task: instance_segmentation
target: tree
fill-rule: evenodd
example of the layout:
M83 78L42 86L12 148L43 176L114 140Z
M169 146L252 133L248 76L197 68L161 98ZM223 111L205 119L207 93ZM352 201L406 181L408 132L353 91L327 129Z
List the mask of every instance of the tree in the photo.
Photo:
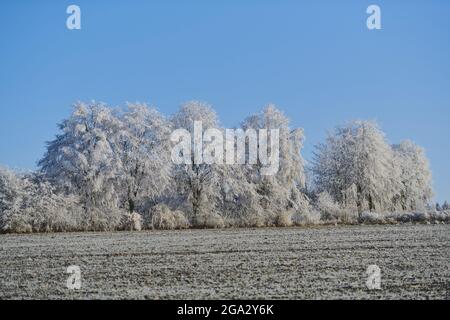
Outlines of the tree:
M119 172L117 178L117 189L121 196L122 202L130 213L134 212L138 203L142 207L147 201L152 205L156 204L157 199L164 193L169 181L169 174L171 166L169 147L170 123L158 112L142 104L128 104L128 110L120 115L121 126L114 141L114 150L120 162Z
M58 192L54 186L46 180L44 176L38 173L33 173L22 176L24 195L22 198L22 209L20 214L23 218L21 220L28 224L32 232L50 232L73 231L83 229L86 227L83 223L83 213L79 208L79 198L73 195L66 195Z
M173 129L180 133L174 143L179 143L178 138L182 139L183 143L187 143L188 149L188 154L181 155L187 160L183 163L178 163L174 166L173 175L174 180L178 193L181 197L175 200L176 205L180 205L185 207L185 209L195 222L203 215L214 214L216 210L218 191L220 187L217 168L221 164L210 164L200 161L203 155L203 148L202 144L204 132L208 129L213 129L218 127L218 119L216 113L209 105L195 101L184 104L176 114L171 118ZM195 129L196 123L200 126Z
M0 169L0 230L4 232L33 232L68 231L79 230L81 225L81 215L78 209L78 200L76 197L64 195L56 192L54 187L40 175L34 173L22 174L18 174L6 169Z
M433 196L432 185L432 175L429 167L429 163L426 157L424 149L409 141L405 141L401 143L393 146L395 164L400 170L401 191L400 194L400 202L402 210L408 210L412 211L425 208L426 204L430 201Z
M87 105L82 103L77 103L71 116L58 126L62 132L57 135L56 139L48 143L47 150L42 160L39 161L39 167L49 181L65 192L80 195L82 205L86 214L87 224L94 229L114 229L120 222L121 214L118 210L118 202L119 196L116 190L117 175L121 172L121 160L114 151L114 146L119 144L115 140L120 129L120 121L114 116L112 111L103 104L92 103Z
M355 204L355 209L360 215L363 211L390 210L394 205L393 200L397 197L400 189L398 178L399 174L398 169L394 166L393 153L382 132L374 122L366 121L354 121L347 125L338 128L329 135L325 143L317 146L314 156L313 167L315 178L314 182L318 192L327 191L334 199L342 205Z
M12 223L13 217L19 214L22 208L22 204L21 200L24 195L22 180L13 172L4 168L0 168L0 230L4 231L9 231L13 229Z
M289 211L298 212L306 210L308 204L308 200L304 193L305 183L304 161L300 152L303 145L304 134L302 129L291 129L289 125L289 119L279 110L273 105L268 105L261 113L250 116L243 122L242 127L243 130L253 129L258 131L258 155L260 156L257 163L246 168L247 172L248 180L255 184L256 191L261 197L260 203L267 212L277 215L284 214ZM267 148L268 152L271 156L278 155L279 159L271 159L277 163L276 171L275 169L272 174L264 174L264 165L261 161L261 152L263 148ZM267 129L267 138L271 142L263 143L265 136L260 133ZM278 130L278 137L274 136L272 130ZM278 145L273 142L278 138Z

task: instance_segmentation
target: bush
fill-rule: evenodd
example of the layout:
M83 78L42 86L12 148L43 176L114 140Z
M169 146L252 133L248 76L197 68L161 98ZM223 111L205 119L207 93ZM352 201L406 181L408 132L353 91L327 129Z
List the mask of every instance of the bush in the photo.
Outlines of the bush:
M430 220L430 217L428 213L424 212L413 212L412 215L412 221L415 222L425 222Z
M188 220L182 211L178 210L176 210L172 212L174 218L175 224L177 229L186 229L190 227L190 224Z
M124 213L122 217L121 225L121 229L123 230L127 230L131 231L135 230L137 231L141 231L142 227L142 216L139 214L134 212L132 213Z
M364 212L360 215L359 220L360 223L373 224L384 224L386 221L383 214L378 213L374 212L370 212L366 211L368 212Z
M147 228L156 229L168 230L188 228L189 226L189 222L181 211L172 211L167 205L163 204L159 204L154 206L151 210L149 214L144 217L144 221Z
M446 223L450 222L449 215L450 215L450 211L448 210L444 211L438 211L440 212L434 211L429 213L430 219L432 221L437 222L441 222Z
M203 228L223 228L225 225L223 218L218 214L213 212L211 213L201 213L197 215L193 218L193 225L194 227Z
M322 220L332 220L337 219L342 215L342 211L338 203L335 202L330 195L326 192L323 192L318 195L315 205L315 206L317 210L320 214Z
M275 224L278 227L287 227L292 226L292 217L293 213L288 211L284 211L286 212L281 212L276 215Z
M316 210L312 209L308 210L306 210L302 212L294 214L292 218L293 223L298 226L313 225L317 225L322 223L321 218L321 213Z
M86 231L112 231L120 229L122 217L123 217L124 213L120 210L116 208L90 208L85 210L83 220L81 224L81 228Z
M359 220L362 223L421 223L440 222L444 223L449 221L448 218L448 212L443 212L432 211L428 212L388 212L383 214L379 213L368 212L364 212L361 216Z
M15 232L19 233L30 232L52 232L75 231L80 229L82 214L77 197L56 192L53 186L37 174L27 175L20 175L5 169L0 169L0 230L4 232Z
M9 227L4 229L4 231L8 232L21 233L29 233L33 232L33 229L31 225L27 220L24 215L16 214L14 214L9 217L9 222L8 220Z
M388 221L394 221L404 223L414 222L419 223L423 223L431 220L430 216L431 215L425 212L393 212L391 213L386 213L385 216L385 220Z
M267 217L266 217L262 214L255 212L247 214L246 214L234 220L232 225L230 226L257 228L267 226Z

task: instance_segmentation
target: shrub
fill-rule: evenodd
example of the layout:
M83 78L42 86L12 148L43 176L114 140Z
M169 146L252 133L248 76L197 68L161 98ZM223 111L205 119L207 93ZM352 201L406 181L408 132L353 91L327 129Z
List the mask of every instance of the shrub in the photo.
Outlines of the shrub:
M300 226L321 224L322 223L321 218L321 214L319 211L312 209L308 210L306 210L302 212L296 213L292 216L292 220L294 224Z
M84 211L83 223L82 221L81 225L82 229L86 231L111 231L115 230L120 229L122 217L123 217L124 213L120 210L116 208L96 208L94 207Z
M423 212L394 212L392 213L386 213L385 216L387 220L392 220L403 223L415 222L422 223L430 220L430 214Z
M181 211L172 211L167 205L163 204L158 204L153 207L149 213L149 214L144 217L144 221L147 228L169 230L176 229L180 229L189 227L189 222Z
M135 230L137 231L141 231L142 227L142 216L136 212L130 213L129 214L128 212L123 214L121 224L121 229L123 230L127 230L131 231Z
M288 211L284 211L286 212L281 212L276 215L275 224L278 227L285 227L292 226L292 217L293 213Z
M35 174L21 175L5 169L0 169L0 230L4 232L15 232L19 233L30 232L50 232L73 231L80 229L82 214L77 197L56 192L53 186L39 175Z
M174 218L175 224L177 229L186 229L190 227L190 223L189 222L182 211L178 210L176 210L172 212Z
M320 214L322 220L328 220L337 219L340 215L341 217L341 209L339 205L332 198L329 194L328 192L323 192L318 195L315 205L316 208Z
M360 223L373 224L382 224L386 222L386 221L383 214L378 213L374 212L370 212L366 211L367 212L364 212L360 215L359 220Z
M255 212L251 212L253 213L246 214L234 220L232 226L244 227L257 228L267 226L267 217L265 217L265 215Z
M31 225L27 220L24 215L16 214L14 214L9 217L9 227L4 230L4 231L8 232L21 233L30 233L34 230L33 229Z
M438 211L440 212L434 211L429 213L430 219L431 221L438 222L442 222L446 223L450 222L449 215L450 215L450 211L448 210L444 211Z
M225 225L223 218L218 214L213 212L209 213L200 213L193 218L193 226L200 228L223 228Z
M424 212L413 212L412 215L412 221L415 222L424 222L430 220L430 217L428 213Z

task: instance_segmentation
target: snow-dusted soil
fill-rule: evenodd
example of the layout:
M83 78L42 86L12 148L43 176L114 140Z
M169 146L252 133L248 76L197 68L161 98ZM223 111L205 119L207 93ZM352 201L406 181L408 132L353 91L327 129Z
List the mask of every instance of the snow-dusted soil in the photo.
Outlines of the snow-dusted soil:
M392 298L445 299L449 297L450 270L450 225L393 225L387 226L358 226L298 228L240 229L95 233L42 234L32 235L0 235L0 299L31 298L49 298L53 299L70 298L82 299L115 298L162 299L265 298L269 299ZM366 269L369 264L377 264L381 269L381 290L369 291L366 287ZM69 265L80 265L82 276L82 288L77 291L67 289L66 282L68 276L65 272Z

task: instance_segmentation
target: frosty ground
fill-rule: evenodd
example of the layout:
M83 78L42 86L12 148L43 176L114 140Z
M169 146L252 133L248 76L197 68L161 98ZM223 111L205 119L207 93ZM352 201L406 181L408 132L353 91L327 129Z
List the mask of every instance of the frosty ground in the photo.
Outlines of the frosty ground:
M271 299L380 299L445 299L449 297L450 270L450 225L416 225L399 225L371 226L325 226L309 228L274 228L127 232L99 233L75 233L8 235L0 235L0 299L42 298L61 299L229 299L239 298L256 299L262 298ZM80 290L70 290L65 286L68 276L65 272L69 265L80 265L82 276L82 286ZM366 286L366 268L374 263L381 268L381 290L368 290Z

